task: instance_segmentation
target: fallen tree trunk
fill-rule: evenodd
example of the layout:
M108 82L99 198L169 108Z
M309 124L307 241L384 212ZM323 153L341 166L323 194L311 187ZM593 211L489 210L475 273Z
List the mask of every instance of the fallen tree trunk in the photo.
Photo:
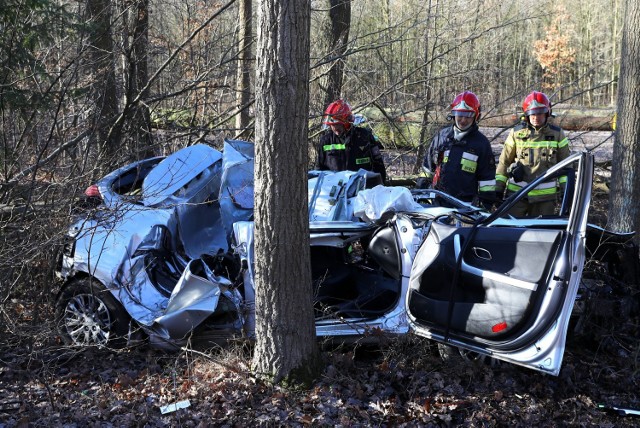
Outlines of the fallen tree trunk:
M588 116L577 116L565 114L559 114L551 120L555 125L559 126L568 131L612 131L612 117ZM482 118L479 125L486 127L498 127L505 128L514 126L521 120L515 115L501 115Z

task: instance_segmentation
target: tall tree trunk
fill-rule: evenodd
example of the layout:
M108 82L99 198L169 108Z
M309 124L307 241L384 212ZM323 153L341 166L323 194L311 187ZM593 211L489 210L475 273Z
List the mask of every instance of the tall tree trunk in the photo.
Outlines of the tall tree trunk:
M136 97L143 101L148 98L149 90L147 85L148 81L149 25L149 0L138 0L135 4L133 25L134 31L134 38L133 39L131 61L133 70L131 76L134 80L134 84L131 92L136 94ZM134 106L133 124L136 136L135 142L137 147L136 153L140 153L140 157L145 157L155 155L152 145L153 141L151 130L151 121L149 108L144 102L137 102Z
M424 45L424 65L422 69L422 76L424 81L425 95L424 111L421 122L418 151L417 149L416 160L412 170L413 174L420 174L424 160L429 144L428 138L434 129L429 119L430 107L432 103L432 83L430 79L434 64L432 48L431 49L430 41L435 47L435 43L431 42L429 37L430 25L432 18L432 0L428 0L427 15L425 28Z
M617 25L618 21L619 3L617 0L614 0L614 7L612 24L613 30L611 34L611 44L612 48L611 59L611 80L612 82L610 86L611 98L611 106L616 102L616 90L615 92L616 85L615 81L616 71L616 66L618 63L616 55L616 50L617 46L616 39L618 29Z
M155 154L152 145L151 122L149 109L144 102L148 94L148 59L149 41L148 36L149 14L149 5L148 0L126 0L123 4L124 9L122 14L125 19L123 29L124 53L123 57L124 91L124 105L122 114L111 132L116 136L126 142L128 155L131 160L149 157Z
M621 48L621 57L618 90L616 139L613 152L608 224L609 229L624 231L637 231L633 241L640 246L640 145L638 141L640 134L640 80L638 72L640 68L640 33L636 30L640 24L640 4L634 0L626 0L626 9ZM620 255L626 263L624 282L640 286L640 268L637 254L627 252Z
M118 138L109 132L109 125L115 121L118 113L118 105L116 93L116 80L114 46L112 35L112 19L111 4L109 0L88 0L86 6L86 20L91 23L88 38L88 44L89 62L93 70L93 75L89 93L93 103L93 113L89 122L94 130L90 138L90 145L98 148L98 165L102 170L97 175L101 175L110 170L114 157L118 150L120 142Z
M250 118L248 106L251 99L251 83L250 74L252 70L252 57L251 53L252 37L252 0L239 0L239 20L238 41L239 47L236 87L236 102L239 112L236 116L236 127L238 136L248 137L249 133L247 130L250 122Z
M344 55L347 49L351 22L351 0L329 0L330 9L329 12L329 32L328 37L330 41L327 58L331 59L329 69L326 74L326 79L323 85L325 89L324 106L326 106L335 100L341 97L343 80L344 66L345 59Z
M640 135L640 83L640 33L636 30L640 24L640 3L633 0L626 0L626 8L621 49L620 71L618 88L616 140L614 145L611 180L611 189L609 199L609 210L608 227L615 230L626 231L640 231L640 146L638 142ZM636 234L636 242L640 244L640 234Z
M255 232L256 343L252 369L258 376L275 382L310 383L320 371L319 354L315 335L310 264L309 225L307 198L307 175L308 153L307 148L309 97L310 3L305 0L261 0L258 9L257 44L256 100Z

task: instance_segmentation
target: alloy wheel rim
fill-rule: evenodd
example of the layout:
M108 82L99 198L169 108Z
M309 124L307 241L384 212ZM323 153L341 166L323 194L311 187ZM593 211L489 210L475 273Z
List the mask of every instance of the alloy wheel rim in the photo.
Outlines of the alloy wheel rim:
M92 345L105 346L109 341L111 325L112 324L109 310L101 299L91 294L79 294L70 299L66 307L63 322L67 333L75 345Z

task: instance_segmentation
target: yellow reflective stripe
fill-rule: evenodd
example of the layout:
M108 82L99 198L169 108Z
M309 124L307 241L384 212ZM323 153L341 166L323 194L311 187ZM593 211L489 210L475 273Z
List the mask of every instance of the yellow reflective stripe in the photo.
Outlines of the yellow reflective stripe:
M522 187L514 183L509 182L507 186L508 191L517 192L522 189Z
M511 178L507 186L507 189L511 191L516 192L518 191L527 185L528 185L528 182L524 181L518 182L517 183Z
M558 181L563 184L567 183L567 176L563 176L559 177Z
M557 188L554 186L553 188L543 189L537 189L537 188L533 190L528 193L529 196L538 196L554 194L557 192Z
M346 148L345 144L329 144L323 146L323 151L336 150L345 150Z
M555 182L546 182L539 185L528 193L529 196L538 196L554 194L557 192L557 186ZM516 183L510 180L507 187L508 191L517 192L527 185L528 183L523 181L516 184Z
M559 148L559 142L555 141L521 141L518 145L522 148ZM568 144L568 140L566 138L563 141L567 140L567 143L564 145Z
M567 146L569 145L569 141L568 138L565 137L563 140L558 143L558 148L562 148Z
M508 177L503 175L497 174L496 175L496 181L503 182L501 183L506 183L508 179Z
M480 192L495 192L496 190L496 186L494 185L489 185L485 186L480 186L479 189Z

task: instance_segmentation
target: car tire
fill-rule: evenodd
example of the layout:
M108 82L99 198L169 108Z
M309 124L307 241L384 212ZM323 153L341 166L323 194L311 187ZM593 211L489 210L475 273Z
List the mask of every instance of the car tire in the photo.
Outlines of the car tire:
M81 346L92 346L121 348L126 345L129 328L130 316L105 286L97 280L87 277L75 279L64 286L56 301L56 325L63 341L67 344Z
M441 359L448 363L455 363L478 364L485 364L494 367L499 365L499 360L497 360L488 356L471 351L440 343L438 343L438 352Z

